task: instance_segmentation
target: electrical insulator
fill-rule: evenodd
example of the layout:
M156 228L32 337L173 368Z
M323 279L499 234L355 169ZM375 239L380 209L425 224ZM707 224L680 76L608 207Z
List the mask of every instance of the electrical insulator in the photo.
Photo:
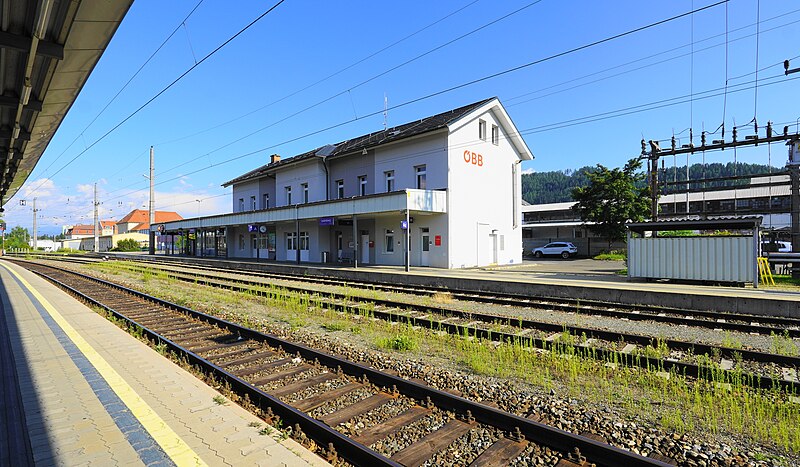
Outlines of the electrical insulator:
M689 146L692 147L693 147L693 130L691 127L689 130Z
M768 120L766 134L767 138L771 138L772 136L772 122Z
M645 154L646 152L646 144L645 139L641 139L641 150L642 154Z
M788 125L786 126L784 126L784 128L783 132L784 136L788 135Z
M733 127L732 132L732 141L735 142L737 141L737 128L735 127Z
M676 149L676 139L674 135L673 135L671 139L671 147L673 151Z
M758 134L758 126L757 121L754 120L754 132L757 137Z
M701 146L705 146L706 144L706 133L704 130L701 134Z

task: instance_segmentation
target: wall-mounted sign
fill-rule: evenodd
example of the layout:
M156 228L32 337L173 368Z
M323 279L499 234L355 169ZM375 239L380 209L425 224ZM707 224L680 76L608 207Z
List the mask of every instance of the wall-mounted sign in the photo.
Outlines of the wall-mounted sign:
M157 228L157 231L160 232L164 232L165 228L166 227L162 224L159 224ZM4 228L3 229L4 231Z
M483 166L483 155L467 150L465 150L463 154L463 159L465 163L474 165L479 167Z
M434 238L434 243L436 247L441 246L441 235L436 235Z
M404 220L401 220L400 225L402 230L407 230L408 228L408 221Z
M338 219L337 222L338 225L343 226L352 226L353 224L353 220L351 219Z
M322 226L333 226L334 224L334 218L332 217L325 217L319 219L319 225Z
M218 228L216 232L218 236L224 236L225 234L225 228Z
M374 246L374 241L369 241L369 246L370 248L374 248L375 244Z
M260 227L259 225L258 231L263 234L267 232L267 226L263 225L262 225Z
M248 232L257 232L258 230L258 226L254 225L248 225Z

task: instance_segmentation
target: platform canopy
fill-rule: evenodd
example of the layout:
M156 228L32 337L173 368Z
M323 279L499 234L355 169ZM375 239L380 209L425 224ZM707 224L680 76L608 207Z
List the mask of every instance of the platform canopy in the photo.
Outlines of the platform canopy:
M63 120L131 5L133 0L0 0L0 204L4 205L19 189L29 176Z
M702 219L674 219L659 221L651 221L625 224L628 230L640 234L647 232L652 232L678 230L751 230L757 228L761 225L762 219L760 216L742 216L740 217L726 217Z

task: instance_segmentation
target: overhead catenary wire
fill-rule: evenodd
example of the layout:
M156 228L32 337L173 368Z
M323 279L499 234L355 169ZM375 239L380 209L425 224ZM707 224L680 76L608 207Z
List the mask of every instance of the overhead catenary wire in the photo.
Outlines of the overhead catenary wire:
M220 146L204 155L207 156L227 147L264 131L288 120L303 114L338 97L350 94L352 90L359 88L375 80L414 62L435 52L455 43L491 26L511 17L541 2L543 0L535 0L510 12L483 24L473 29L398 64L392 66L341 91L337 92L274 121L251 132ZM166 169L164 174L194 162L190 160ZM356 116L354 121L360 119Z
M519 131L519 135L529 135L597 121L645 111L653 110L670 106L682 104L687 102L688 95L675 97L601 113L556 123L529 128ZM191 175L263 152L270 149L315 135L352 122L351 119L331 126L313 131L272 145L243 153L227 159L208 167L203 167L156 183L157 186L178 180L186 176ZM800 78L800 76L779 81L769 81L785 77L781 74L761 80L760 86L766 86L783 83ZM695 93L694 100L700 100L720 96L721 92L715 94L703 95L724 89L722 87L710 90ZM742 92L752 89L752 86L744 86L755 82L753 81L738 84L739 88L727 92ZM137 185L143 182L137 182L133 185Z
M156 143L156 146L168 144L184 140L235 122L288 99L306 91L384 52L463 11L482 0L474 0L454 10L442 17L409 34L346 66L284 96L253 110L223 122L188 135L166 141Z
M50 176L54 176L70 165L84 154L90 149L102 141L116 130L180 81L192 71L230 43L267 15L287 0L279 0L263 13L217 47L192 66L185 71L135 110L119 122L62 166ZM39 186L31 191L35 193Z
M131 83L150 62L162 49L176 33L195 12L204 1L200 0L172 31L150 55L139 67L135 73L131 76L115 94L83 129L67 147L42 171L43 175L55 164L77 140L78 138L83 137L84 134L98 119Z

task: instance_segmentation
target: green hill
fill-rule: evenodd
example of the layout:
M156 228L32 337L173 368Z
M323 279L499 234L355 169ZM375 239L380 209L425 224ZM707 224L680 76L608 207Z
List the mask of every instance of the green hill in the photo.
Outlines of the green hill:
M588 181L586 173L595 167L586 166L573 170L539 172L522 175L522 195L524 200L532 204L540 204L572 201L571 196L572 188L586 185ZM692 164L689 169L689 176L690 180L728 177L736 175L743 175L766 174L770 172L769 166L760 164L739 163L735 165L731 163L724 164L718 163L710 164ZM659 171L659 180L674 181L686 181L686 166L674 168L668 168ZM707 182L706 187L721 187L747 184L748 180L729 181ZM772 167L771 172L781 172L782 168Z

